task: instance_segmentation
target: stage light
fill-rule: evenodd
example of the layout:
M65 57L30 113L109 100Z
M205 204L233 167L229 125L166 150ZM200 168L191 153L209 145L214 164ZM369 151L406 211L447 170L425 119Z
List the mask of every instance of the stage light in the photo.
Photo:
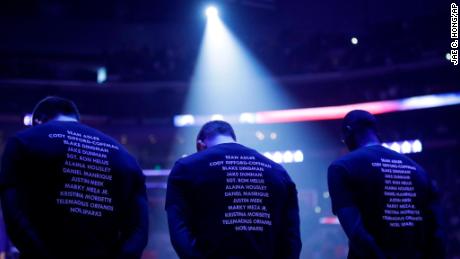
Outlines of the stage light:
M404 141L401 146L401 153L405 154L410 153L412 148L411 144L407 141Z
M314 208L315 213L319 214L320 212L321 214L321 207L317 206Z
M26 114L23 119L23 122L25 126L32 126L33 123L32 118L32 114Z
M245 123L252 124L256 122L256 119L254 114L250 113L242 113L239 117L239 122L241 123Z
M273 140L277 139L277 133L276 132L272 132L271 134L270 132L270 138Z
M264 110L257 112L246 112L239 114L232 114L230 113L225 115L230 123L235 124L267 124L312 121L330 120L341 119L350 111L356 109L366 110L375 115L395 112L442 107L460 104L460 92L418 96L396 100L389 100L333 106L328 106L296 109L274 110ZM236 108L244 107L245 104L234 105L237 101L244 100L240 95L230 102L225 102L220 100L210 104L217 105L215 109L219 109L228 104L231 108ZM219 94L217 89L207 89L195 97L196 100L200 100L200 96L205 95L211 91L216 91L215 96L228 96L232 93ZM199 102L195 102L193 107L197 107L202 103L208 107L210 103L211 97L207 97L205 101ZM201 122L205 122L209 119L209 115L196 115L197 120ZM221 88L233 89L226 85ZM181 115L175 116L180 117Z
M460 91L455 93L436 94L430 95L420 96L407 98L400 101L400 107L399 111L411 110L429 108L440 107L452 105L456 105L460 104Z
M283 155L283 163L292 163L294 160L293 153L290 151L285 151Z
M268 158L268 159L273 160L272 156L270 152L264 152L263 155Z
M261 141L265 139L265 135L262 133L264 132L258 131L255 133L257 139Z
M283 156L281 152L278 151L274 153L272 157L273 158L272 160L277 163L282 163L283 161Z
M303 153L299 150L294 151L290 150L286 150L288 151L283 151L265 152L262 154L266 157L278 163L282 164L295 163L299 163L303 162Z
M218 9L214 6L208 6L205 11L205 14L207 18L217 18L219 14Z
M422 144L420 140L415 140L412 144L412 151L413 153L417 153L422 152L423 149Z
M324 193L323 191L323 198L326 199L330 198L330 196L329 192L325 191Z
M219 10L214 6L208 6L205 11L207 18L206 25L200 49L191 79L189 91L185 102L184 111L189 114L223 114L227 121L232 113L232 119L246 123L255 123L256 119L251 111L287 106L291 102L278 83L273 79L269 73L253 56L235 36L219 16ZM254 98L247 99L252 96L258 96Z
M390 143L382 143L382 145L386 148L391 149L399 153L405 154L422 152L422 144L420 140L416 139L417 140L408 140Z
M399 144L396 142L395 142L390 145L390 149L399 153L401 153L401 148L400 144Z
M224 120L224 116L220 114L215 114L211 116L211 121L218 120Z
M351 39L351 43L354 45L357 45L358 43L358 39L356 37L352 37Z
M451 58L451 54L450 53L446 53L445 56L446 60L449 60L450 62Z
M107 71L105 67L100 67L99 69L98 67L97 74L97 83L101 84L105 82L107 79Z
M237 134L241 131L248 131L248 129L239 128L238 124L257 124L257 118L254 111L283 109L290 107L295 107L295 102L288 98L287 92L244 46L233 33L222 18L223 10L219 10L214 6L208 6L204 11L207 17L202 40L183 108L183 114L197 114L191 119L185 119L180 115L175 117L174 122L177 127L185 127L175 134L183 136L187 141L186 145L176 144L171 150L171 157L178 158L181 153L193 153L195 145L192 141L196 138L196 129L188 126L200 126L212 119L216 119L213 114L222 114L226 121L233 125ZM255 131L262 129L256 129L249 133L249 140L246 139L246 143L256 149L264 149L261 146L274 130L261 132L254 136ZM289 135L289 141L293 142L305 136L305 132L298 132L297 125L283 127L284 131L277 131L278 134ZM283 153L275 156L274 160L281 162Z
M181 127L194 125L195 124L195 120L194 116L189 114L186 114L184 115L175 116L174 119L174 125L177 127Z
M302 151L298 150L294 152L294 162L299 163L303 162L304 158L304 155Z

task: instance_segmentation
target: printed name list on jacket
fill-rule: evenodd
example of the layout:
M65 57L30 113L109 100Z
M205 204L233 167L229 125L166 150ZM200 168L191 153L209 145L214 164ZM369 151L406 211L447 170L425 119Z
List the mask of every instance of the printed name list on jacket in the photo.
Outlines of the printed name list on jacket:
M272 226L271 215L264 201L270 196L269 191L265 183L264 174L265 168L272 168L269 164L259 161L253 156L226 155L224 160L211 162L208 166L215 167L220 167L222 172L226 177L225 193L224 194L227 206L221 222L225 225L233 225L235 231L250 231L263 232L265 226Z
M113 213L112 197L108 187L112 182L111 166L108 158L110 153L114 150L119 150L117 146L101 141L99 137L88 135L73 131L67 130L65 134L58 133L54 134L48 134L49 138L62 142L67 148L66 158L61 172L66 176L56 201L58 205L68 208L70 213L96 217L101 217L108 213Z

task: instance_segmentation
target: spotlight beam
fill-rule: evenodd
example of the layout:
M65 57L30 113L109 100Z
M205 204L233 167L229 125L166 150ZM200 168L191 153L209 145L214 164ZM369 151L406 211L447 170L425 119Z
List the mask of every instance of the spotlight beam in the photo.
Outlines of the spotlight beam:
M218 18L219 12L217 8L218 7L212 6L208 6L205 11L205 14L208 19L214 19Z

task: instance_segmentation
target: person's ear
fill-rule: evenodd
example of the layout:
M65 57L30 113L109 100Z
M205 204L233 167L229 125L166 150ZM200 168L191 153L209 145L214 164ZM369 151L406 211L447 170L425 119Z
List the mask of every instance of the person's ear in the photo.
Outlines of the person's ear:
M348 141L352 133L352 129L351 126L347 125L342 128L341 139L341 140L345 145L347 141L347 139Z
M207 146L205 142L201 140L197 140L196 144L196 148L198 152L202 151L208 148L207 147Z
M342 125L341 134L343 136L348 135L351 131L352 130L351 126L347 125L343 126Z

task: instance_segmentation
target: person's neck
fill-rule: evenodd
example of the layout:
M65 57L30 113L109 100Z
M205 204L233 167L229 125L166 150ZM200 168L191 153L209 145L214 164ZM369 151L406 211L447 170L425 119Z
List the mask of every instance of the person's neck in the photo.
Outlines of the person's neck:
M63 115L60 115L56 116L56 117L52 119L52 121L69 122L78 122L78 121L75 117Z
M210 147L221 144L230 143L236 143L236 142L232 137L223 135L219 135L217 136L211 140L209 140L207 144L209 148Z
M377 145L380 145L381 143L377 136L373 135L369 135L363 138L362 139L359 144L359 147L365 147Z

